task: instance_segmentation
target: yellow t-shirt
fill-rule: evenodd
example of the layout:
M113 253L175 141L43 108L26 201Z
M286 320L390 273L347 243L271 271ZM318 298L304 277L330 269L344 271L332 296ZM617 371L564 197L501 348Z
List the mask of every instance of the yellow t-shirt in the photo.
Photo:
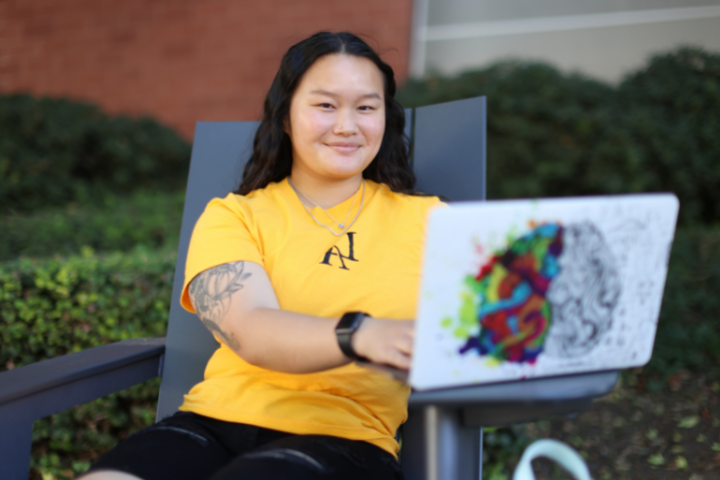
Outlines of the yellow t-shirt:
M265 268L282 309L321 317L336 318L349 311L363 311L377 318L410 319L415 318L426 214L429 209L441 202L435 197L420 197L394 193L385 185L367 181L363 205L359 217L346 234L338 238L316 223L306 212L286 179L244 196L230 194L223 199L213 199L197 222L190 241L181 304L194 313L188 294L188 284L198 274L214 266L237 261L252 261ZM407 418L408 387L383 375L353 364L313 374L288 374L256 367L246 362L222 344L210 359L205 371L205 379L187 394L181 409L221 420L248 424L296 434L321 434L366 441L395 454L399 451L394 432ZM360 208L359 193L353 204L352 198L330 209L330 214L341 222L352 205L348 223ZM311 211L322 223L332 223L318 207Z

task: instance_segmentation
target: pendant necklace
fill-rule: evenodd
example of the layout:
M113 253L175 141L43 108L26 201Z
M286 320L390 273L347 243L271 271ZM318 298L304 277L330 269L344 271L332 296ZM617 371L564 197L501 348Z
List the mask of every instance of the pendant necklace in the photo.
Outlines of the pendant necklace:
M338 222L332 215L303 193L293 184L288 176L288 182L291 187L298 197L304 209L318 225L326 228L335 236L341 236L347 232L357 219L363 207L365 190L365 182L363 179L362 188L361 202L357 213L350 223L346 226L344 225L353 209L357 193L357 191L353 197L353 201L343 222ZM338 225L338 228L343 229L340 233L337 233L329 226L320 222L307 207L300 197L304 198L313 205L319 208Z
M353 195L353 201L343 221L344 222L338 222L329 212L319 205L298 189L292 184L291 184L296 193L300 195L314 206L319 208L330 218L339 226L337 227L341 229L345 228L345 224L354 206L356 200L357 192Z

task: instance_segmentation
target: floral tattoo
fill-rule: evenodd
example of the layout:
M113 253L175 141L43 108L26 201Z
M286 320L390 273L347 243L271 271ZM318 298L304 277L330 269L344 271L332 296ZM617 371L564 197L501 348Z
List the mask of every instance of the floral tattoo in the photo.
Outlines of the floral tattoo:
M243 282L252 274L244 272L244 262L240 261L221 265L209 269L196 276L191 282L189 288L189 294L198 316L205 326L235 352L239 350L239 343L232 333L223 331L220 324L230 306L231 296L244 287Z

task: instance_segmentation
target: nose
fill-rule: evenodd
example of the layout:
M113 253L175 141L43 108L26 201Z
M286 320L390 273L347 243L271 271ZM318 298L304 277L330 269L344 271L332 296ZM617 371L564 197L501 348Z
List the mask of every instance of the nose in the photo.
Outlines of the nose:
M351 108L345 108L338 110L337 120L333 130L334 134L342 136L350 136L358 133L358 129L356 116L356 112Z

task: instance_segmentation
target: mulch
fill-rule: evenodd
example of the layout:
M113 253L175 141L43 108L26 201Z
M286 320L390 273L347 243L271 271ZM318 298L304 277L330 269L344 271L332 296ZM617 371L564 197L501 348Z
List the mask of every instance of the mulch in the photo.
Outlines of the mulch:
M643 385L631 387L619 384L612 393L594 403L591 409L571 419L566 418L537 422L527 426L527 432L533 438L555 438L574 446L586 460L594 480L705 480L720 479L720 378L683 372L671 377L664 391L656 393L644 391ZM534 464L538 480L552 480L572 478L548 461L538 460Z

